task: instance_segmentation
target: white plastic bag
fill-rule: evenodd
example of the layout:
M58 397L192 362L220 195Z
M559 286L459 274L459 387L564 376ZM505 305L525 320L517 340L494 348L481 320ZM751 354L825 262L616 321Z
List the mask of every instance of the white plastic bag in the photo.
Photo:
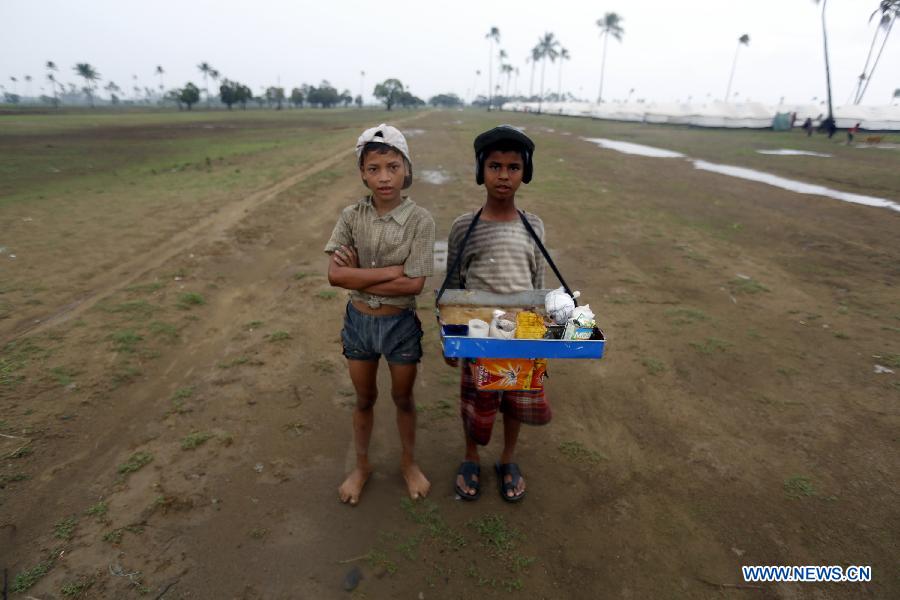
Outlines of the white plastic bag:
M493 313L493 318L490 324L489 333L489 337L503 339L513 339L515 334L516 322L503 317L507 314L502 310L495 310Z
M545 310L547 315L558 325L564 325L570 318L575 307L573 296L576 298L580 296L580 291L575 291L571 297L562 286L549 292L545 297Z

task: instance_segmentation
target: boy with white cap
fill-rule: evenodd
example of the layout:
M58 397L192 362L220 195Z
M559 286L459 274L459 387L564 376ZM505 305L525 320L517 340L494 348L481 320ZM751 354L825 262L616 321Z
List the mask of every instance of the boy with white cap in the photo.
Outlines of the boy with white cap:
M402 448L401 467L410 498L417 499L428 494L430 484L414 460L416 412L413 396L413 386L422 352L421 346L422 328L416 313L416 296L422 291L426 277L433 274L434 221L429 212L401 193L412 184L412 167L407 143L401 132L393 126L382 124L364 131L358 140L356 150L361 177L371 194L343 210L324 251L329 254L328 277L332 285L350 290L341 338L357 400L352 417L357 464L338 490L342 502L356 505L372 470L367 456L374 420L373 408L377 397L376 378L379 358L383 354L388 364L392 381L391 392L397 411L397 424Z

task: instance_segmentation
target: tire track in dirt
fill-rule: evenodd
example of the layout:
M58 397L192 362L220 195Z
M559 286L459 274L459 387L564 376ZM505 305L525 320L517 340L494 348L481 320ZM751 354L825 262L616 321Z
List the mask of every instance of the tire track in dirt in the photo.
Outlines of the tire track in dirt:
M7 332L0 344L5 345L27 334L40 333L83 313L114 292L133 283L150 271L163 265L174 257L196 244L221 238L225 232L238 223L250 212L272 200L280 194L301 182L339 163L354 152L353 148L337 152L275 183L217 210L201 221L173 236L163 251L152 256L139 256L119 266L101 279L95 289L74 299L44 318L20 321ZM399 124L422 118L425 113L394 121Z

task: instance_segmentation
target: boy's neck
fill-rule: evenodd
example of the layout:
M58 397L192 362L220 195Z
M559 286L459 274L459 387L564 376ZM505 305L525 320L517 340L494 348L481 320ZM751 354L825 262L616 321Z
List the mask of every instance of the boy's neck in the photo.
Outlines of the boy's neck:
M508 199L498 199L488 195L482 210L481 219L488 221L511 221L519 219L514 196Z
M399 196L395 199L389 200L381 200L374 194L369 195L372 203L375 208L378 215L382 216L388 213L400 205L403 201L403 195Z

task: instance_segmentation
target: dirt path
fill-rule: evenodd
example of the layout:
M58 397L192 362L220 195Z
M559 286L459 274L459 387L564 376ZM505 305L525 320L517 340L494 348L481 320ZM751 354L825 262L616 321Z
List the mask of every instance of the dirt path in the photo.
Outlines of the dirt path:
M443 365L428 299L421 301L425 354L416 388L419 411L419 459L435 488L427 503L405 504L386 372L382 372L372 459L378 468L358 509L338 504L335 489L352 461L349 422L353 396L339 348L343 301L326 283L321 250L339 211L363 190L337 154L210 217L150 259L120 271L121 278L56 322L26 336L54 350L51 366L73 364L75 385L35 384L30 398L4 399L5 433L32 439L33 454L5 461L31 477L5 484L0 524L0 562L16 574L45 560L51 569L28 593L36 597L58 597L63 586L84 583L86 598L139 597L142 585L153 598L283 598L521 596L532 598L669 597L839 598L890 597L900 584L890 572L897 549L896 378L872 374L873 355L897 353L896 216L865 207L809 203L671 164L614 157L541 129L541 120L521 118L542 149L535 184L522 192L522 205L543 215L560 267L594 307L610 338L609 354L599 362L554 362L550 382L555 414L552 426L524 431L519 458L531 489L526 503L510 507L499 499L489 467L499 452L496 440L485 452L485 492L475 505L455 501L450 483L461 451L455 373ZM415 122L422 132L409 138L418 170L439 170L451 179L447 185L415 184L413 197L434 212L439 232L446 232L453 217L479 201L467 157L473 133L490 124L484 115L434 112ZM774 584L739 590L742 564L872 564L877 578L872 584ZM342 589L342 579L356 565L364 577L352 596ZM152 323L173 324L172 339L153 335ZM143 337L128 344L113 335L129 330ZM184 293L202 294L203 304L183 305ZM127 373L138 371L110 385L110 373Z

